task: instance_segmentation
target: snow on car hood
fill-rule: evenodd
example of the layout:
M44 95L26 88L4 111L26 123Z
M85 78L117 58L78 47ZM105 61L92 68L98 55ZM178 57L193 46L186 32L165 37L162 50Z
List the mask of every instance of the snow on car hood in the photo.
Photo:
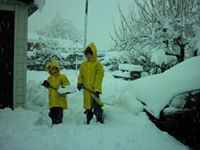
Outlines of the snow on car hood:
M183 62L160 74L146 77L142 78L139 79L129 83L128 84L123 91L127 91L131 94L129 94L130 98L134 97L145 104L145 108L156 117L159 118L160 112L170 101L173 97L181 93L198 89L200 89L200 56L198 56L186 60Z

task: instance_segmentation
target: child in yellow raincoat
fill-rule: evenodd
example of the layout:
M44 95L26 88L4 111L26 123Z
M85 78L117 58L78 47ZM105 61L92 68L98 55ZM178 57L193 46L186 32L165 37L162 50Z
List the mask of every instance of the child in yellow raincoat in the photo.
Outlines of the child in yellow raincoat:
M63 109L66 109L67 107L67 99L66 94L59 92L60 88L66 88L66 86L70 85L70 83L66 75L62 74L60 74L60 67L56 60L52 60L51 62L47 64L46 68L50 75L47 80L44 81L43 84L47 89L48 87L49 97L49 110L50 108L49 116L52 120L52 124L57 124L62 123L63 115Z
M104 74L104 70L103 66L97 59L97 52L96 47L94 43L92 43L88 45L84 51L84 54L86 58L86 61L83 62L80 67L80 72L78 78L78 82L77 86L78 90L84 89L83 93L84 101L84 105L87 122L88 125L93 117L93 114L95 114L97 121L97 122L104 123L103 116L103 112L102 105L97 102L96 98L99 99L99 94L103 93L102 92L102 85ZM85 90L88 89L90 90Z

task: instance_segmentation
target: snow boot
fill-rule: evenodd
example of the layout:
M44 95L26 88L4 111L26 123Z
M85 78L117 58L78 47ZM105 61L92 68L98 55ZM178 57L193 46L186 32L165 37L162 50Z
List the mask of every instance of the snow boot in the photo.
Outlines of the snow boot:
M99 122L102 124L104 124L104 119L103 114L99 114L96 118L98 123Z
M103 124L104 123L103 110L101 106L97 104L98 105L93 105L95 106L94 109L94 113L96 117L97 122L99 122Z
M89 124L93 117L93 113L92 110L86 110L86 113L85 111L86 116L87 124Z

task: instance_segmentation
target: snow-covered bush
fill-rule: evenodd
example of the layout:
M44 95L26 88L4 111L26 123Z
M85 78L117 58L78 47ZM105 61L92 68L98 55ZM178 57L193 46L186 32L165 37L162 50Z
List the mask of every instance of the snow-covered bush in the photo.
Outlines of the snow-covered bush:
M176 63L182 62L187 58L194 56L199 55L199 47L200 27L199 23L200 21L199 16L200 4L198 0L185 1L159 0L154 1L144 0L145 1L134 0L133 6L129 13L129 15L125 16L119 7L119 10L121 17L120 27L118 29L115 27L114 37L113 35L112 38L115 43L114 49L121 51L127 51L131 54L130 59L134 61L138 59L140 54L147 53L151 58L151 54L158 50L164 52L165 57L172 56L177 60ZM170 62L164 62L165 66ZM137 12L134 12L135 8L137 8ZM161 64L157 64L160 68L162 63Z
M83 56L81 52L82 48L82 45L77 41L68 40L64 39L54 39L46 37L33 34L29 34L28 41L28 45L27 64L27 68L30 70L44 70L46 65L50 60L55 59L58 61L62 68L69 69L75 69L75 63L76 65L75 58L77 54L78 66L80 65L80 61L82 61Z
M27 60L27 68L30 70L36 70L41 71L45 70L45 67L48 62L50 62L50 60L55 59L60 63L58 64L62 64L62 66L60 67L66 66L68 62L67 63L66 58L62 57L61 54L53 52L53 51L37 50L36 50L32 52L32 55L28 55Z

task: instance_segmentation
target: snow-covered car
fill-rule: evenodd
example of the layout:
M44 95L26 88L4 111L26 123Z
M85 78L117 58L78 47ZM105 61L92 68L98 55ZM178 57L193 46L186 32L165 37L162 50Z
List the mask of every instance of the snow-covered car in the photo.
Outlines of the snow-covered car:
M194 91L190 91L183 94L177 96L172 99L169 104L168 104L161 110L159 118L157 118L148 111L148 110L144 109L144 110L150 119L156 126L162 130L167 132L172 135L183 143L195 149L200 149L200 97L200 90L196 90Z
M145 101L145 99L141 98L142 103L146 105L144 109L150 119L156 126L162 130L167 132L172 135L183 143L195 149L200 149L200 89L200 73L199 69L200 61L200 57L195 57L182 63L177 65L164 73L159 75L154 79L149 82L153 82L157 83L157 87L150 83L156 92L149 94L152 95L156 95L149 98L153 101L153 97L158 100L157 105L159 105L159 100L162 101L160 107L157 107L155 102L153 108L149 101ZM164 96L164 98L161 96L155 96L160 94ZM165 82L162 81L165 80Z
M155 75L149 76L135 80L127 85L123 91L126 91L122 96L123 101L123 105L124 105L135 113L138 113L144 110L151 120L156 126L172 135L186 145L188 145L196 149L200 149L200 91L200 68L199 70L200 62L200 56L197 56L184 61L185 62L180 63L168 70L163 73Z

